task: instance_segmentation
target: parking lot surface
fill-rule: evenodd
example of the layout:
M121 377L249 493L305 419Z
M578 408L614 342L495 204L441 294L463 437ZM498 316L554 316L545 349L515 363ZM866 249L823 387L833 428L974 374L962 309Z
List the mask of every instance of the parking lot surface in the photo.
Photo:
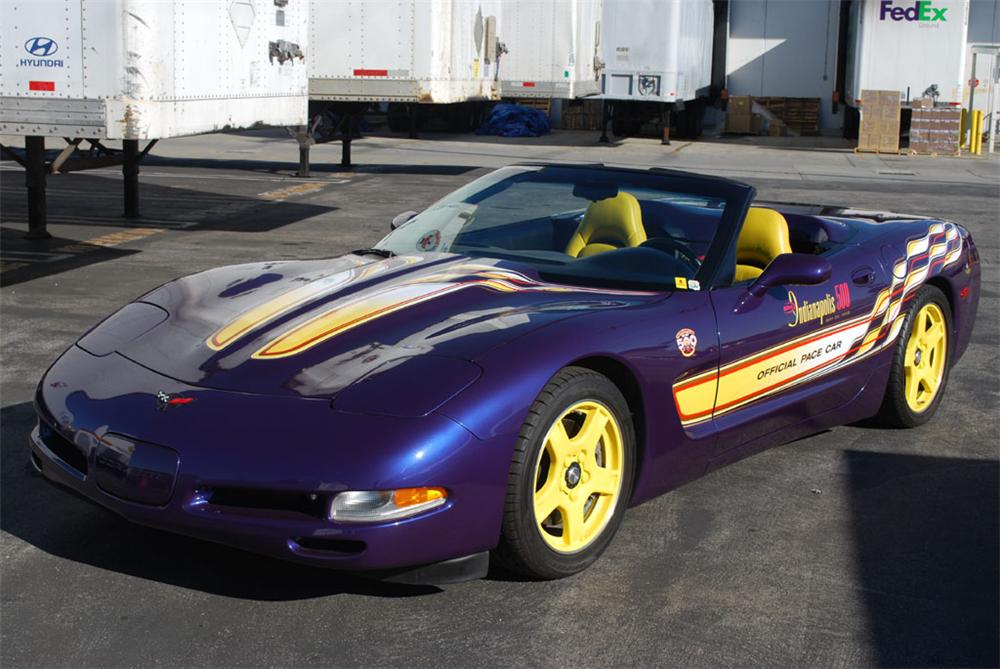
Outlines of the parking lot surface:
M0 501L0 665L12 666L651 665L690 666L996 666L998 662L998 430L1000 346L1000 160L854 155L832 139L810 147L791 141L624 142L601 147L592 133L556 133L540 140L498 140L444 135L421 140L374 136L354 144L355 170L341 171L337 144L315 148L313 177L297 179L295 145L281 132L264 131L164 141L141 167L142 219L121 219L121 175L112 168L49 178L50 241L27 243L23 173L11 162L0 163L2 194L2 312L2 497ZM672 167L736 178L756 186L761 198L919 213L956 220L973 231L984 269L978 321L969 350L953 370L944 401L931 423L911 431L845 426L761 453L629 511L615 541L593 568L561 582L524 582L497 571L484 580L441 588L397 586L289 564L129 524L42 481L28 466L27 437L34 423L31 396L44 369L87 328L124 303L169 279L219 265L268 259L332 257L379 241L396 213L421 208L492 168L526 159Z

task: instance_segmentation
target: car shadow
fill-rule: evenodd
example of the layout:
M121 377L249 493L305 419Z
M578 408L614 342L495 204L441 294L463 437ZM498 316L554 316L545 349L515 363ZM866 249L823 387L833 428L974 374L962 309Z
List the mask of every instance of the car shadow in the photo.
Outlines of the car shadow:
M131 524L113 513L46 482L28 463L27 438L36 420L30 401L5 407L0 410L0 466L2 479L0 529L48 554L118 573L232 598L269 601L292 601L341 594L355 594L391 598L418 596L442 592L438 587L402 585L367 579L346 573L294 564L187 537Z
M997 461L854 451L844 453L850 496L852 526L861 591L869 620L870 637L876 646L879 666L996 667L1000 662L997 643L1000 618L997 496L1000 465Z

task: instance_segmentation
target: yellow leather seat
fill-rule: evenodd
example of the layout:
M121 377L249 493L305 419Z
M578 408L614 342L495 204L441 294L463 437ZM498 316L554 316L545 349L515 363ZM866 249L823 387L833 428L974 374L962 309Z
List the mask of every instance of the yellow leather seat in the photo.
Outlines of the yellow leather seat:
M773 259L779 255L792 252L787 222L779 212L768 208L751 207L745 220L737 242L736 257L736 266L734 282L738 282L756 279Z
M573 257L586 257L599 253L620 248L637 246L644 242L647 238L642 222L641 208L637 199L627 192L619 192L616 196L592 202L588 207L580 224L568 243L565 253Z

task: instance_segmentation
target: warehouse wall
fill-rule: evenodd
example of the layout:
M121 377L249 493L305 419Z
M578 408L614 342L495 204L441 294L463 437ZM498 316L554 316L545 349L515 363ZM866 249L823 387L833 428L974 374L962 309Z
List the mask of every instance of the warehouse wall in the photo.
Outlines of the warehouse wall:
M731 95L817 97L821 99L821 128L830 129L842 127L844 113L832 114L831 94L835 87L839 5L838 0L804 0L793 2L786 0L732 0L729 4L729 38L727 44L727 87Z
M1000 49L1000 0L971 0L969 13L968 40L963 90L963 106L969 107L971 90L968 83L972 79L979 79L979 84L975 91L973 107L988 115L991 110L990 105L996 102L1000 107L1000 101L994 101L991 96L997 96L1000 92L993 90L994 85L989 76L990 68L989 57L981 53L977 59L975 72L973 72L973 48L991 45Z
M968 30L968 40L970 44L1000 44L1000 2L996 0L971 0Z

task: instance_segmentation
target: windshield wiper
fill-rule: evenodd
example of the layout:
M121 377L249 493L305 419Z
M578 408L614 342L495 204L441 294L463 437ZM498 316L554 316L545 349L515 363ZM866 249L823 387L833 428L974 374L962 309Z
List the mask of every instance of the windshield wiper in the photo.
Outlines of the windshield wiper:
M367 248L352 251L351 254L356 255L372 255L379 256L383 258L391 258L396 256L396 253L387 249L373 248Z

